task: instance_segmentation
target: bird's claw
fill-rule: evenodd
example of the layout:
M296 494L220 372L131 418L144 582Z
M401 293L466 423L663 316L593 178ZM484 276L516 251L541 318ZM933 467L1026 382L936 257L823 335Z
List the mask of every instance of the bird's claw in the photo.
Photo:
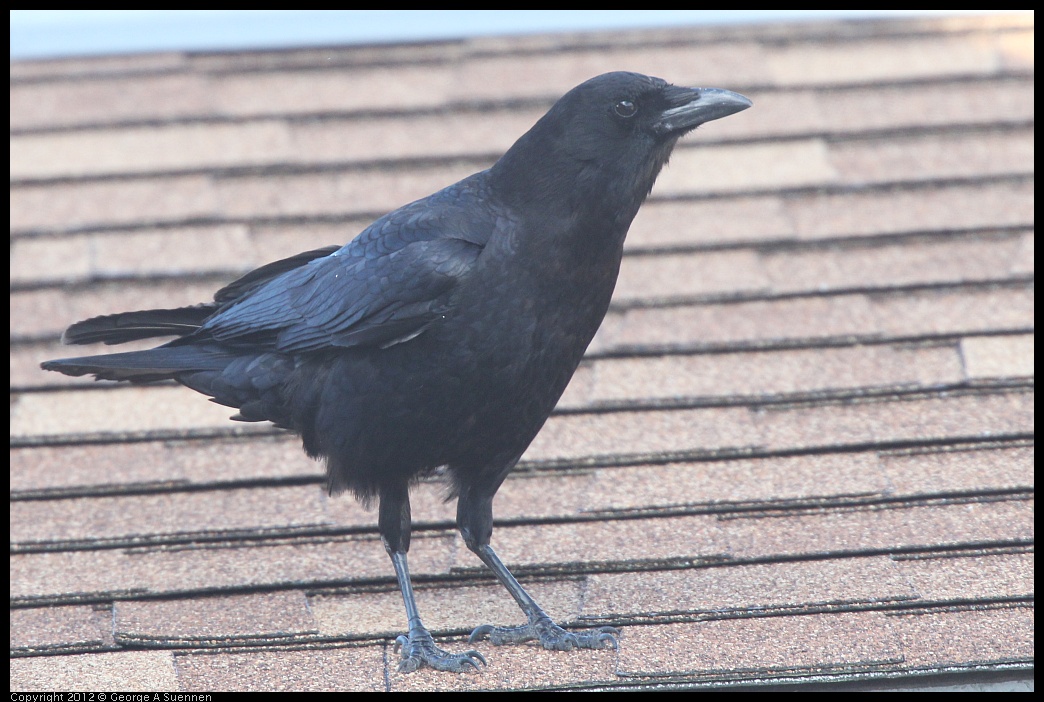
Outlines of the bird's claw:
M394 651L400 654L401 660L398 667L399 672L407 673L415 671L426 665L436 670L461 673L471 669L480 671L479 662L484 666L488 663L479 651L472 650L457 654L450 653L436 646L427 630L418 630L396 637Z
M489 635L498 628L489 624L485 624L477 627L473 630L469 637L469 643L474 643L480 640L484 636Z
M469 643L473 643L487 636L493 645L513 644L536 640L547 650L569 651L576 649L600 649L611 647L615 650L619 649L618 639L621 631L613 627L605 626L596 630L576 633L564 629L545 617L540 617L523 626L511 628L482 625L474 629L469 638Z
M609 626L605 626L584 635L596 637L597 645L590 647L598 649L604 648L603 643L607 643L615 651L619 651L619 638L621 634L620 630L614 627Z

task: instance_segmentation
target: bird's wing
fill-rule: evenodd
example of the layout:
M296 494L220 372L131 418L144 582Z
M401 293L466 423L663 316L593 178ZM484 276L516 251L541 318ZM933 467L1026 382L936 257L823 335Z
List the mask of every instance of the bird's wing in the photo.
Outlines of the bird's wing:
M475 226L461 228L459 217L429 207L404 208L375 223L347 246L252 286L205 321L199 333L220 342L270 348L283 352L309 352L334 347L373 346L386 347L415 337L445 312L446 297L474 265L489 235L475 236Z
M264 265L249 272L217 291L214 296L214 301L220 305L228 304L246 295L286 272L299 267L317 258L328 256L342 247L334 245L299 253L293 256Z

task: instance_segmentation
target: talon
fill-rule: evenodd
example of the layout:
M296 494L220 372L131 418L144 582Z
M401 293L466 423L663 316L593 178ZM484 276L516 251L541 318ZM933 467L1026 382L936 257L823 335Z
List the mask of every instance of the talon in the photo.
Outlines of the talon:
M487 666L486 659L477 651L472 650L457 654L448 652L436 645L429 632L421 626L406 634L398 636L395 640L394 650L401 653L401 659L397 670L402 673L410 673L427 666L436 670L462 673L467 671L469 667L479 673L482 669L479 664Z
M473 652L469 652L463 655L467 656L461 659L461 663L462 667L465 664L471 665L475 671L480 671L481 669L478 664L471 656ZM483 659L483 665L486 665Z
M574 634L567 631L567 635L562 637L556 646L557 650L567 651L571 651L575 649L580 649L582 645L579 638Z
M485 625L481 625L475 628L469 637L469 643L474 643L480 640L484 636L489 635L495 628L494 626L487 624Z

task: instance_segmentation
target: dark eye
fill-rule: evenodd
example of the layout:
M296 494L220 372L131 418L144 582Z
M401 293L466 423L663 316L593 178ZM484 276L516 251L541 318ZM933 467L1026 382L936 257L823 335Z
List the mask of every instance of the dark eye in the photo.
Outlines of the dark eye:
M619 100L614 107L614 112L619 116L625 118L629 118L635 115L638 110L637 104L630 100Z

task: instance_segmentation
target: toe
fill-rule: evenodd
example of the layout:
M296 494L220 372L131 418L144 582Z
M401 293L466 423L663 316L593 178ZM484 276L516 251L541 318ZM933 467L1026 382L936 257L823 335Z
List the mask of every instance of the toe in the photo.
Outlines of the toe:
M494 631L496 627L487 624L476 627L469 636L469 643L474 643L489 635L490 633Z

